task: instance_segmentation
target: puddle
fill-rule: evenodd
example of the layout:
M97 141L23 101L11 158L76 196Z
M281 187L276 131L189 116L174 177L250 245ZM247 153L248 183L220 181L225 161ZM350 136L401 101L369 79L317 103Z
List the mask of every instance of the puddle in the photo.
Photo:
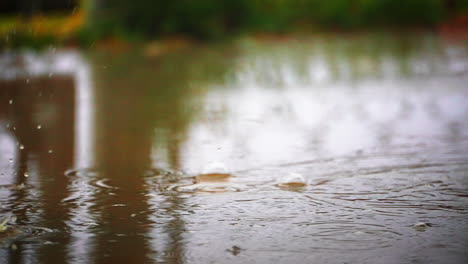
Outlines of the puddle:
M318 36L288 43L260 43L248 38L230 44L201 46L152 59L146 59L138 53L109 54L105 52L81 53L77 51L36 54L27 51L22 58L12 53L0 54L0 215L11 213L18 217L18 227L45 227L55 230L33 242L24 239L14 240L15 248L0 248L0 259L6 263L50 261L54 263L395 263L466 263L468 199L468 106L468 76L460 73L468 69L466 48L445 42L430 34L412 35L372 35L355 38ZM17 59L23 60L24 69L14 64Z

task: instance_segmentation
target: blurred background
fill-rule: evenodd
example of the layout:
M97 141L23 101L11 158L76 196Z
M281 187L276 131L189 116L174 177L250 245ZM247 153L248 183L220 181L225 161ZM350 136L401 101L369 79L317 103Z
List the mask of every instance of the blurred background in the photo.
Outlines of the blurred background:
M17 1L3 1L0 5L0 36L2 47L31 46L38 46L54 43L63 43L71 45L79 43L87 45L96 40L107 38L116 38L128 40L151 40L169 36L182 35L200 39L214 39L229 38L250 32L281 32L321 30L325 29L338 31L353 30L360 30L424 28L458 34L467 25L466 16L468 5L466 0L415 0L411 1L395 0L333 0L329 1L309 0L254 0L224 1L208 0L192 1L188 0L162 1L89 0L21 0Z
M0 263L413 263L468 263L468 85L468 0L134 0L9 0L0 2Z

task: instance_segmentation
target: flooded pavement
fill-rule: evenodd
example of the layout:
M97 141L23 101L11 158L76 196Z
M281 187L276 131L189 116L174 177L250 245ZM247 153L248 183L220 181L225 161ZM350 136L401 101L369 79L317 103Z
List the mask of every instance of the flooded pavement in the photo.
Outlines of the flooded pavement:
M150 58L138 50L127 53L62 51L50 50L40 53L3 53L0 58L0 215L14 215L18 220L10 225L9 239L0 239L0 260L7 263L466 263L468 258L468 57L465 46L446 42L429 34L409 36L328 36L278 41L243 39L229 45L185 47L175 52ZM18 236L14 229L31 226L51 231Z

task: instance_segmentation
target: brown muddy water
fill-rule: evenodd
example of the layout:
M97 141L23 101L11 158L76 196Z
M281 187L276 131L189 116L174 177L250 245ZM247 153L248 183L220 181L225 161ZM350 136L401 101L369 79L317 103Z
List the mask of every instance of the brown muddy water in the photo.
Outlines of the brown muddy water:
M383 35L352 37L329 36L277 42L244 39L225 45L187 47L174 52L151 57L138 50L122 53L106 51L81 52L50 49L43 52L4 52L0 58L0 215L11 217L0 235L0 263L468 263L468 59L466 46L446 42L430 34L417 34L410 36Z

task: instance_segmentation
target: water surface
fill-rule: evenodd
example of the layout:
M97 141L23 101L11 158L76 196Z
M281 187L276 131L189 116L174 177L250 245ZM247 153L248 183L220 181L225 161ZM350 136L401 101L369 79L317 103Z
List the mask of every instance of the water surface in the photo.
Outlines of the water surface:
M243 39L229 45L196 45L155 57L149 57L139 50L123 53L107 51L57 51L52 49L42 53L3 53L0 60L0 213L17 215L17 226L47 227L53 230L1 240L0 257L6 263L365 263L466 263L468 244L468 64L466 47L455 43L448 43L430 34L411 35L328 36L274 40Z

